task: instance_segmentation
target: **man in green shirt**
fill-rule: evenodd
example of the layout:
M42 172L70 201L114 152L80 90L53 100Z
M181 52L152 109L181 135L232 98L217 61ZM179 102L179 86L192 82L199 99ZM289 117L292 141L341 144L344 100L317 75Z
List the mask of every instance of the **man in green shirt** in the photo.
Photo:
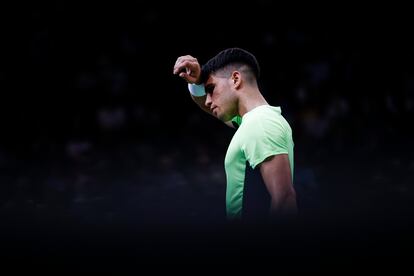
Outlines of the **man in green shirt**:
M237 129L228 148L225 159L225 168L227 181L226 198L227 218L246 221L259 221L297 214L296 194L293 184L294 161L292 131L289 124L282 115L281 108L269 105L261 93L257 83L260 73L260 68L255 56L246 50L238 48L230 48L222 51L201 67L197 59L189 55L178 57L174 66L173 73L186 80L193 100L205 111L224 122L229 126Z

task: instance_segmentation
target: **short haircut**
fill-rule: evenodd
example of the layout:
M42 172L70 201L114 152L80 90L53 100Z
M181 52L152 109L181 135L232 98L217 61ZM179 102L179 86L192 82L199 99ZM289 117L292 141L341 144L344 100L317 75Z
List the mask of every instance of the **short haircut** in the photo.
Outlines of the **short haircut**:
M202 66L201 79L202 83L206 82L209 75L223 69L228 66L237 66L235 67L247 66L256 79L259 79L260 73L260 68L256 58L254 55L246 50L239 48L229 48L220 52L206 63Z

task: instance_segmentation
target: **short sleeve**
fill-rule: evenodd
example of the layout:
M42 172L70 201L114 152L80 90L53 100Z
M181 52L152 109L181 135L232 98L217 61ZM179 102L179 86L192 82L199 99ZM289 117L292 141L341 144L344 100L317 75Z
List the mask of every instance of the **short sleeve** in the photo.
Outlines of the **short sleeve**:
M287 130L281 122L277 120L267 120L263 121L259 120L252 120L244 130L246 135L242 146L246 159L253 169L267 158L273 155L282 154L288 154Z

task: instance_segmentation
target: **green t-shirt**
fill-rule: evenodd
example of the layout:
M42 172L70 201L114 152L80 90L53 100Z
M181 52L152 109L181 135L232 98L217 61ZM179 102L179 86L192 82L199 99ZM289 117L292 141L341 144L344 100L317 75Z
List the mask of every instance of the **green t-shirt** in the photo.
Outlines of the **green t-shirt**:
M227 216L229 219L238 218L243 218L246 216L265 218L269 212L270 204L270 196L267 191L259 170L260 169L256 166L272 155L283 154L288 154L292 177L293 180L294 157L293 154L294 143L292 137L292 131L290 126L281 113L281 108L268 105L263 105L255 108L248 112L242 117L236 117L232 120L235 127L239 126L230 143L225 158L225 166L227 182L226 197L226 204Z

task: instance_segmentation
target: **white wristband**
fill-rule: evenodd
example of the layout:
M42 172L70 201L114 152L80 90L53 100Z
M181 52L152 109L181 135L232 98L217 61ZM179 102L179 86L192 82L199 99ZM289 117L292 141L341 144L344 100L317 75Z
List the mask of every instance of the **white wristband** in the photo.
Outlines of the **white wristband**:
M204 84L200 84L200 85L188 83L188 88L190 92L193 96L200 97L206 95L205 90Z

